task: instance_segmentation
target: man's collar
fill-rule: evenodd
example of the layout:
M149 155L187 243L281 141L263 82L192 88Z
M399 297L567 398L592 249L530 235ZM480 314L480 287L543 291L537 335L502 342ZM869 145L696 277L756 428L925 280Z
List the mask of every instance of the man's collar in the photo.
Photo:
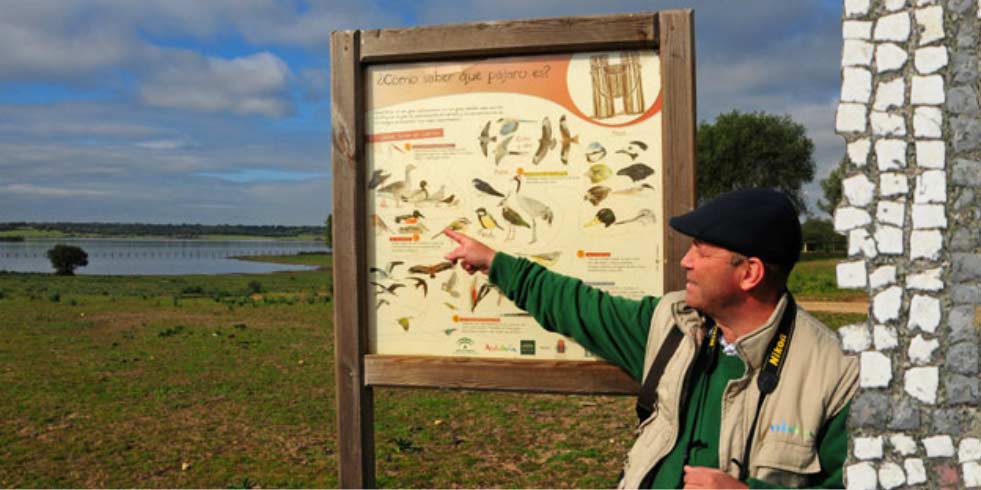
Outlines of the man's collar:
M745 362L754 370L759 369L763 362L769 343L775 334L779 326L780 320L788 304L789 296L785 291L782 295L775 308L766 322L749 333L737 339L733 344Z

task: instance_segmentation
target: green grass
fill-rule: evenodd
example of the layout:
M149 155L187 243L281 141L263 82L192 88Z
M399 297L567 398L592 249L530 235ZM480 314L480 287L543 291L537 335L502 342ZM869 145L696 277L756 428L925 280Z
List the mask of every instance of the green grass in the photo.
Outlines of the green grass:
M36 239L57 238L68 237L64 232L52 230L40 230L29 227L16 228L16 229L0 231L0 236L20 236L26 239Z
M837 288L836 273L836 265L842 258L831 258L822 257L813 259L806 258L797 264L793 270L788 281L788 287L798 300L825 301L867 301L867 293L863 290L849 290Z
M194 276L62 276L0 273L0 466L0 487L334 487L338 486L331 289L327 270L252 275ZM615 485L622 459L632 442L634 400L628 397L574 396L390 388L374 390L377 484L389 487L609 487ZM834 326L861 320L861 315L817 315ZM314 259L329 267L329 257L300 256L300 264Z
M290 264L311 265L323 268L327 268L332 255L325 253L307 253L300 255L289 255L285 256L271 255L239 256L234 258L241 260L264 262L283 264Z

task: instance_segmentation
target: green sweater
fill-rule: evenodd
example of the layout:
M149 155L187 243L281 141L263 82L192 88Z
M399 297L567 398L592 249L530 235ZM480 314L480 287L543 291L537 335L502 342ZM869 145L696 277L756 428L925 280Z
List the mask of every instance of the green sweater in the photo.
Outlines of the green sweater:
M571 337L588 349L622 368L638 381L642 380L647 337L658 298L648 296L638 300L615 296L584 284L581 280L552 272L532 262L499 252L495 256L489 273L490 281L520 308L528 312L546 329ZM705 445L689 451L689 465L719 468L718 447L721 422L721 397L728 380L742 377L745 367L738 357L724 355L719 348L717 364L710 377L699 371L693 383L685 418L678 423L681 429L675 448L655 467L653 488L680 487L683 461L690 441L698 441ZM817 441L821 472L815 475L807 488L843 488L842 469L847 452L847 420L850 402L822 428ZM751 488L776 488L763 481L750 478L747 482Z

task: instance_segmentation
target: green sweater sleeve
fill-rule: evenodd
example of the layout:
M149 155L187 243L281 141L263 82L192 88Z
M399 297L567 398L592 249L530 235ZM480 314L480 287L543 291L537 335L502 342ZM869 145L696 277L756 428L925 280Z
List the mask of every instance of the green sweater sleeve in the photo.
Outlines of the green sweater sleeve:
M545 329L571 337L590 351L621 367L637 380L642 378L644 356L650 323L658 298L649 296L639 300L615 296L585 284L581 280L555 273L533 262L497 252L489 272L489 279L517 306L531 314Z
M851 402L849 401L833 418L828 421L820 437L818 454L821 467L821 471L813 477L806 488L820 488L824 489L837 488L844 488L843 477L843 465L848 452L848 442L847 421ZM784 488L759 480L750 478L747 482L750 488Z

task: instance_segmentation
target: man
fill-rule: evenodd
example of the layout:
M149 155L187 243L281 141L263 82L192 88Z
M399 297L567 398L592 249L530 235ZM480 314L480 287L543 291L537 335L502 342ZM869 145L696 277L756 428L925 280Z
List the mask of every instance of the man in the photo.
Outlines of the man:
M585 347L621 367L644 384L639 397L637 439L627 457L620 488L709 488L842 487L842 466L847 453L846 423L850 401L858 387L858 362L841 351L835 334L796 305L786 288L787 277L800 255L801 232L796 210L787 196L774 190L750 189L724 194L689 213L670 219L670 226L694 240L680 264L686 271L686 290L638 300L617 297L585 285L580 280L553 273L532 262L495 251L477 241L449 229L444 232L460 245L446 256L472 274L481 270L519 307L529 312L547 329L575 338Z

